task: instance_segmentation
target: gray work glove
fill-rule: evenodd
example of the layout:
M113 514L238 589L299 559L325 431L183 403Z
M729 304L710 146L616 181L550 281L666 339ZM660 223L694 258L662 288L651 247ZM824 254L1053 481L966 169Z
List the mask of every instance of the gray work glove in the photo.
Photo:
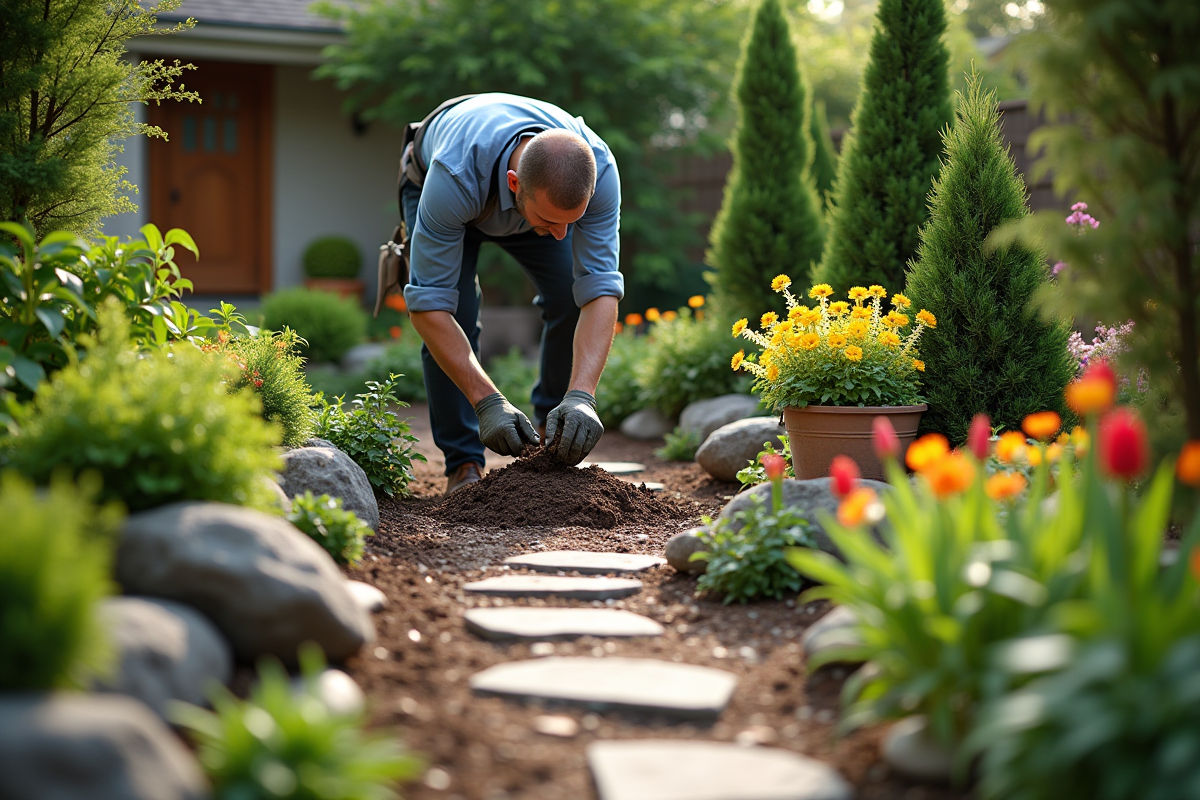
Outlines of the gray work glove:
M483 444L498 454L506 456L519 456L526 445L539 443L538 434L525 414L513 405L498 391L481 399L473 408L479 420L479 437Z
M546 439L553 454L561 461L572 466L581 462L592 450L604 432L604 428L596 412L596 399L590 394L581 390L572 390L567 392L562 403L549 413L546 424Z

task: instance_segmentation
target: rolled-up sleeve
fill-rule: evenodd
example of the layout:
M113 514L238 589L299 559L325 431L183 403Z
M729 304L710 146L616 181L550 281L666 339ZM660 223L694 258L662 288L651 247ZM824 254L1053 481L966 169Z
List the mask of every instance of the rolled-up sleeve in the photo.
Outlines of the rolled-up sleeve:
M596 190L583 217L575 223L572 235L574 266L573 297L580 308L601 296L611 296L621 299L624 295L624 279L619 270L619 224L621 199L619 174L615 163L610 161L597 178Z
M411 239L409 284L404 288L404 297L409 310L413 312L442 311L457 312L459 297L457 287L461 272L465 220L471 220L478 214L477 201L441 163L434 161L426 177Z

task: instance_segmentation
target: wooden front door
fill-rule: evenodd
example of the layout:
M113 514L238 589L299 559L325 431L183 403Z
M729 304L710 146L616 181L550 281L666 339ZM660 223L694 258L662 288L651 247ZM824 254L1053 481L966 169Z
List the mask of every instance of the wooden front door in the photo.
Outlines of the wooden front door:
M151 220L164 231L178 226L191 234L202 256L198 262L188 252L177 249L176 260L184 277L193 281L196 294L259 294L270 289L271 276L270 221L272 74L271 66L217 62L195 62L197 70L184 73L185 88L199 92L202 103L170 102L150 107L149 121L166 131L169 140L150 139Z

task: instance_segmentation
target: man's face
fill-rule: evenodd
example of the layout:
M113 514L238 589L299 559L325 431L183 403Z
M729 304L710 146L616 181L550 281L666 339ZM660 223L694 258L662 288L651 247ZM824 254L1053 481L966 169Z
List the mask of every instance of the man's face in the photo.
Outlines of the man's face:
M547 201L543 192L529 193L520 187L514 172L509 171L509 184L515 195L515 205L517 210L526 220L539 236L552 235L557 241L565 238L569 225L577 221L583 216L587 208L586 202L577 208L570 210L558 209Z

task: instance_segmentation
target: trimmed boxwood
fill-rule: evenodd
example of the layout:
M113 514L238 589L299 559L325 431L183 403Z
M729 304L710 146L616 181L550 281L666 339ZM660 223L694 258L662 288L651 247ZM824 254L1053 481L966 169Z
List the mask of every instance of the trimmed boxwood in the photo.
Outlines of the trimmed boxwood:
M358 278L361 270L363 258L360 250L354 242L346 237L332 236L317 239L308 245L303 256L303 267L305 275L311 278L334 278L351 279Z

